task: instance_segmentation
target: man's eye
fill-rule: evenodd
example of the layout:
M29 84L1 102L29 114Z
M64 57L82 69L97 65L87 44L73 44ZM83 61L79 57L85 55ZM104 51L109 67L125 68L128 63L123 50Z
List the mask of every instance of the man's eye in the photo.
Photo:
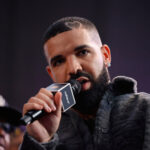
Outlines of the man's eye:
M61 65L64 61L63 59L59 59L61 60L56 60L53 64L54 67Z
M79 51L77 55L80 56L84 56L88 54L89 53L88 50L84 50L86 49L80 51L80 53Z

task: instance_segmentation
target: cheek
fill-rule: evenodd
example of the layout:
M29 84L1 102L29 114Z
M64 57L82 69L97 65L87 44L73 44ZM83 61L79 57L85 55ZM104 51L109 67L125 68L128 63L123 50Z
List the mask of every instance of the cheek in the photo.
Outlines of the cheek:
M93 59L93 60L90 64L89 66L91 67L89 68L92 75L93 75L94 79L98 79L97 78L101 73L102 69L103 71L103 66L104 64L103 59Z
M5 135L6 146L9 147L10 143L10 135L8 134Z
M53 77L54 75L55 82L61 83L65 82L65 70L61 68L59 69L57 69L53 71Z

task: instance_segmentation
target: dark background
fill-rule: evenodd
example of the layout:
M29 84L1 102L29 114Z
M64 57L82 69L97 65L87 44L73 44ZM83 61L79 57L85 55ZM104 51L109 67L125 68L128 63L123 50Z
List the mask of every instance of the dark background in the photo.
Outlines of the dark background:
M0 3L0 93L6 98L10 105L20 110L22 109L23 104L27 101L29 97L33 96L41 87L45 87L51 83L51 81L45 69L47 64L43 52L42 43L41 41L43 33L52 22L64 16L79 16L88 18L95 23L100 33L103 43L109 44L112 54L112 65L110 69L112 79L115 75L126 75L135 78L138 82L138 87L139 91L150 92L149 80L150 72L149 66L150 64L150 50L149 46L150 40L150 9L149 0L75 0L22 0L1 0Z

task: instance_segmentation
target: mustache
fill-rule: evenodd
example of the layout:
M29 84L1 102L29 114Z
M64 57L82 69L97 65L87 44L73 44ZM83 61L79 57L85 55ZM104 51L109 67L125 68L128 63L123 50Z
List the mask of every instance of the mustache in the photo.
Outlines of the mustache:
M92 83L94 80L91 74L88 73L84 71L79 71L75 74L70 74L70 80L75 79L75 80L80 77L87 77Z

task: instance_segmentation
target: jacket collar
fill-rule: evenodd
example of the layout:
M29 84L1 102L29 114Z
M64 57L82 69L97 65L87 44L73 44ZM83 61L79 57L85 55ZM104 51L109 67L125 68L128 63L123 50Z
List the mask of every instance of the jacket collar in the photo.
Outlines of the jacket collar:
M111 83L112 86L111 87L115 96L116 96L129 93L137 93L137 81L132 78L124 76L118 76L114 78Z

